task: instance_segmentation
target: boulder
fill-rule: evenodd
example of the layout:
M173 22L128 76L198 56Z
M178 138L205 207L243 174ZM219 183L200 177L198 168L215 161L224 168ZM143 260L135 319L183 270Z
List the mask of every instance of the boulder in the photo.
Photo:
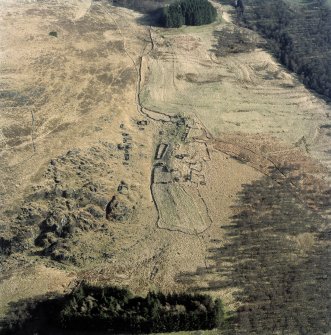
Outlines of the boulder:
M128 220L131 214L132 210L129 205L127 200L124 198L120 198L116 196L113 196L111 200L108 204L106 208L106 217L108 220L112 220L121 222L126 221Z

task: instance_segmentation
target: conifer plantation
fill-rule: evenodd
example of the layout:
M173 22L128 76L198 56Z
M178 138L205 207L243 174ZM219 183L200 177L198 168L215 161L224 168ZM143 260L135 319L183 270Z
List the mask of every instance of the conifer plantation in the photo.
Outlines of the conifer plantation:
M146 297L136 296L125 288L109 287L97 287L83 283L66 296L38 301L31 303L29 309L25 307L17 313L22 316L17 321L10 323L4 327L2 334L7 335L16 335L25 334L32 329L38 319L43 321L44 327L60 332L64 330L68 332L75 331L82 331L116 333L154 333L213 329L224 326L224 308L220 299L212 299L209 295L203 294L176 293L170 294L165 294L161 292L149 292Z
M161 23L164 27L171 28L177 28L186 25L197 26L211 23L216 20L217 13L216 9L206 0L184 0L180 1L177 1L163 9L163 13L161 17Z

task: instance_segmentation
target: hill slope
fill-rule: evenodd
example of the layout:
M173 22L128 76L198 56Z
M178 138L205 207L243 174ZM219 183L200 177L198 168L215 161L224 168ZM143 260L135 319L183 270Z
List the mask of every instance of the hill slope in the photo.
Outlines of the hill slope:
M14 292L23 276L26 291L1 300L3 313L12 311L11 303L38 296L34 286L38 277L38 292L63 291L83 279L93 283L127 286L139 295L151 289L167 291L205 291L224 300L229 310L238 310L237 333L271 331L299 332L299 326L309 333L323 333L328 325L323 324L326 313L327 270L329 240L326 234L330 211L330 105L307 89L263 48L264 40L258 35L231 22L232 8L214 3L224 18L211 25L170 30L140 25L142 15L127 9L113 7L104 2L82 2L80 7L60 2L29 3L24 6L7 0L1 8L5 76L1 84L2 111L1 194L1 269L0 291ZM64 282L55 287L48 285L61 275ZM13 22L21 24L22 30L13 30ZM309 307L312 318L306 318L308 310L297 305ZM58 37L49 36L55 30Z

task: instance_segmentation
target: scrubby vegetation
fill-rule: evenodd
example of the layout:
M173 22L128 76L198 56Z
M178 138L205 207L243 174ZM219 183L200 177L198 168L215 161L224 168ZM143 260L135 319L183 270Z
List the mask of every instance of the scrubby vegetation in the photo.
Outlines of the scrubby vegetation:
M219 57L228 55L229 54L234 54L248 52L255 49L258 45L256 41L244 30L244 28L234 26L234 28L229 28L228 26L224 26L221 30L214 31L214 35L217 39L217 44L213 46L215 47L214 51L215 55Z
M297 73L305 85L310 88L321 94L331 97L331 55L330 51L331 47L331 10L326 0L314 0L307 2L302 2L281 0L245 0L245 11L239 17L247 26L260 32L269 39L271 49L283 64L291 70Z
M26 321L18 320L19 325L11 325L11 330L6 334L19 334L23 331L42 331L45 326L55 329L90 332L106 331L112 333L143 333L170 332L187 330L213 329L221 326L224 321L224 314L222 302L218 299L214 300L209 295L195 294L168 294L149 292L146 297L135 296L126 289L111 287L98 287L82 284L70 294L64 297L37 303L30 312L24 312L25 315L30 315ZM33 327L34 320L40 320L44 319L42 327L40 322Z
M209 24L215 20L217 15L216 9L206 0L180 0L182 1L177 1L168 6L163 9L163 14L161 18L161 24L168 28L176 28L180 27L185 24L186 25L198 26L199 25Z

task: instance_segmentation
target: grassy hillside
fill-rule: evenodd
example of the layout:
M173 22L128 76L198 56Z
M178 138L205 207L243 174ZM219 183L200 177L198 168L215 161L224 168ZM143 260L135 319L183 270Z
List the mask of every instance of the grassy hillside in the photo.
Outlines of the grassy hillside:
M0 145L2 149L0 164L2 180L0 187L0 312L24 321L26 307L54 292L64 296L83 280L93 285L126 287L137 296L144 297L149 292L185 292L207 294L224 302L228 327L238 327L225 334L320 334L330 331L326 323L330 273L326 216L331 214L330 192L326 181L331 167L330 105L310 92L266 51L260 48L260 34L236 25L230 14L232 7L213 3L223 18L209 25L168 29L142 24L144 16L140 13L100 1L82 0L77 6L71 2L5 2L0 10L5 75L3 81ZM72 310L101 314L107 306L94 307L96 296L72 302ZM48 335L87 334L87 330L58 332L46 324ZM200 332L177 335L219 335L220 331ZM147 1L121 1L139 5ZM23 335L37 333L24 328ZM46 307L40 311L54 315ZM325 168L312 158L325 162Z
M245 0L245 10L243 15L239 15L241 20L249 27L260 32L269 39L269 45L272 50L280 61L292 71L296 72L306 86L321 94L331 97L331 19L331 14L330 1L323 0L299 1L281 1L275 0L261 1Z

